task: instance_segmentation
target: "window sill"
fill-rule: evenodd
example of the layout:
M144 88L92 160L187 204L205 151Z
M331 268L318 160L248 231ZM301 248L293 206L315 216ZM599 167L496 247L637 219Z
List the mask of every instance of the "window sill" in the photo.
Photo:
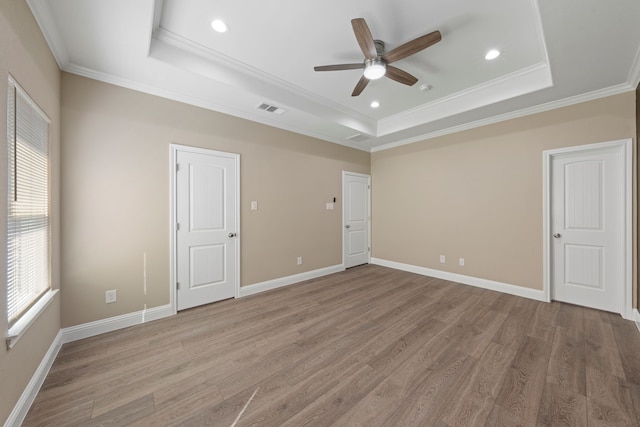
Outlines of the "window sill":
M26 332L28 329L38 318L50 304L53 300L55 296L59 291L57 288L49 291L20 318L8 331L6 341L7 349L10 350Z

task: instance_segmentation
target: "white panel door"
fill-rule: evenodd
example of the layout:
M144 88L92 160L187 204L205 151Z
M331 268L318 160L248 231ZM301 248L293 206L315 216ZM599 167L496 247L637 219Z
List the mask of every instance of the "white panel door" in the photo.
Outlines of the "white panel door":
M552 299L618 313L623 312L624 282L624 168L622 152L615 147L585 152L571 152L554 156L551 165L551 209Z
M236 221L237 155L224 155L204 154L199 152L177 151L176 201L177 205L176 215L178 224L176 233L178 290L177 295L177 308L180 310L229 298L235 296L236 280L236 262L237 226Z
M369 262L370 247L370 177L366 175L357 174L345 172L343 175L343 196L344 232L343 239L345 268L365 264Z

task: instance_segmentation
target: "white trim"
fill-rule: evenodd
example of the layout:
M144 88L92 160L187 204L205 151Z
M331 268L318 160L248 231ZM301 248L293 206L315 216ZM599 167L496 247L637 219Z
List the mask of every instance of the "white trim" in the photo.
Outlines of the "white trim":
M632 139L627 139L605 142L543 151L543 157L543 287L545 295L550 297L551 291L551 253L549 236L551 220L551 205L550 200L551 194L550 165L553 156L573 152L584 152L609 148L619 148L623 156L624 174L624 205L623 209L624 221L623 239L624 263L624 286L622 300L621 316L626 319L632 319L632 269L633 265L632 250L633 239L632 234L633 227L632 222L633 197L632 192L633 172Z
M341 122L345 116L349 118L349 127L359 132L375 135L377 127L377 121L371 117L344 105L319 96L315 93L252 66L229 56L221 54L200 44L158 26L154 28L152 35L152 44L149 56L158 60L188 68L191 62L171 51L162 48L162 44L178 49L182 56L186 53L205 61L191 70L205 77L212 78L223 84L239 86L243 88L258 89L253 82L259 82L259 89L262 94L268 96L278 95L280 100L274 103L281 106L284 100L297 101L297 109L306 113L322 117L327 120Z
M550 68L548 63L540 62L524 68L452 94L384 118L379 120L376 136L381 137L442 119L509 99L529 94L553 86Z
M54 362L57 355L62 345L62 332L59 331L40 363L9 416L6 420L4 426L7 427L20 426L23 422L41 387L44 382L49 371Z
M174 315L177 313L176 291L177 275L175 266L177 261L175 250L176 250L176 234L175 225L177 221L176 217L176 199L175 195L176 189L176 181L177 147L170 143L169 167L170 173L170 186L169 195L170 199L169 204L169 230L168 228L170 242L169 249L170 254L169 275L169 304Z
M60 33L57 23L53 18L53 14L49 6L49 2L44 0L26 0L32 14L38 25L56 61L59 68L63 69L70 59L65 43Z
M173 310L173 314L177 313L176 287L177 279L176 263L177 258L175 232L177 201L175 196L176 192L176 176L177 154L178 151L216 156L229 158L234 160L236 173L235 202L236 215L235 216L236 228L235 232L237 236L235 248L236 266L235 270L236 278L234 293L236 298L240 296L241 271L241 238L240 185L240 154L220 151L171 143L169 147L170 151L170 202L169 206L170 212L169 232L170 236L170 305Z
M545 298L544 292L540 290L528 288L522 286L469 276L407 264L371 257L371 264L377 265L431 277L447 280L454 282L513 295L539 301L548 302Z
M367 178L368 192L368 204L367 208L368 222L368 238L367 245L369 249L367 260L370 264L372 250L371 227L371 175L346 171L342 171L342 262L343 266L346 266L346 238L345 209L346 205L345 192L345 181L346 175L350 175L365 178Z
M278 115L259 114L260 110L254 109L248 111L227 105L216 103L210 98L204 99L159 87L154 86L133 80L87 68L71 63L60 69L63 71L131 90L179 102L232 116L310 137L363 151L370 152L369 148L342 138L327 135L317 131L311 131L305 128L277 119ZM276 105L281 103L273 101Z
M290 285L328 275L340 272L345 270L344 265L336 265L288 276L240 287L239 297L243 297Z
M61 330L63 344L121 329L159 319L171 316L175 314L169 304L161 306L117 316L66 328Z
M639 331L640 331L640 312L637 310L639 309L633 309L633 319L632 319L636 325Z
M549 111L582 103L628 92L635 91L635 87L627 84L621 84L562 99L509 112L503 114L493 115L486 118L443 129L430 132L413 137L372 147L370 152L375 152L382 151L451 134L481 127L544 112Z
M6 342L7 349L10 350L16 344L29 328L39 317L53 301L55 296L59 292L58 288L53 290L50 290L41 297L12 327L8 329L7 333Z
M632 87L637 88L640 83L640 46L633 61L627 80L627 81Z

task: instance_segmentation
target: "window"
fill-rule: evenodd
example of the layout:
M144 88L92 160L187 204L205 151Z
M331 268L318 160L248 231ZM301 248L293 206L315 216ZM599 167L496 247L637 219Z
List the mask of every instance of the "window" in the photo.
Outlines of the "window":
M46 116L19 86L10 78L8 88L7 107L8 177L7 252L7 305L9 332L9 339L15 338L15 326L19 323L25 323L21 319L32 316L31 310L50 289L49 226L49 138L48 134L49 120Z

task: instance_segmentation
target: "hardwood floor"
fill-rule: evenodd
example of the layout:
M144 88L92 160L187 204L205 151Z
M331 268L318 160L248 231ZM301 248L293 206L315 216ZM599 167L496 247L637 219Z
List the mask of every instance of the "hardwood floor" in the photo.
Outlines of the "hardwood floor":
M617 315L560 303L544 303L386 268L368 265L270 292L193 309L168 318L64 345L25 420L24 426L161 426L165 425L274 426L505 426L568 425L583 426L640 425L640 334L635 325Z

